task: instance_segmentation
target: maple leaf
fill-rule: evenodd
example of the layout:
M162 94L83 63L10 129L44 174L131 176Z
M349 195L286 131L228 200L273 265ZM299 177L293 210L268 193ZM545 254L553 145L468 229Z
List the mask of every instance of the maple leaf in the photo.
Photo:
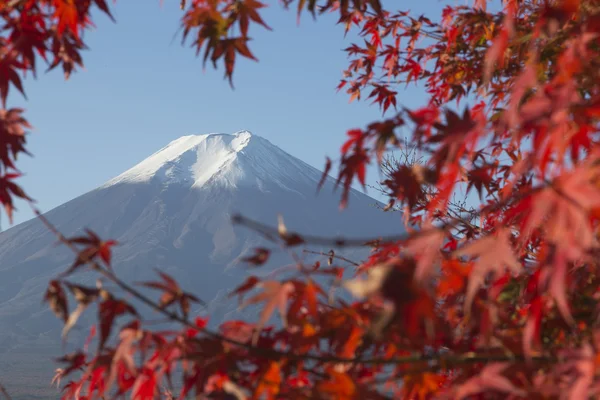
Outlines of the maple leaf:
M539 337L542 318L542 299L538 294L531 302L528 310L528 314L523 331L523 350L526 357L531 358L532 352L532 346L533 342L539 343Z
M295 287L292 297L292 301L287 314L289 320L294 320L305 321L304 317L308 315L318 319L318 295L320 294L325 297L327 295L320 286L311 280L308 280L304 285L299 282L293 282Z
M522 397L526 395L526 392L518 388L507 378L501 375L502 372L507 369L510 365L509 363L492 363L485 366L478 375L472 378L457 388L454 397L459 400L490 390L497 391L503 393Z
M569 393L569 399L571 400L582 399L588 397L591 388L594 382L594 378L596 370L595 359L596 355L592 347L589 343L585 343L581 348L571 354L564 354L570 357L563 367L565 368L574 367L577 373L577 377L571 385Z
M317 295L320 291L317 285L310 280L304 287L303 294L306 301L309 314L316 317L317 315L317 307L318 303L317 299Z
M74 296L78 304L76 308L69 316L66 321L62 331L62 336L64 340L68 333L76 323L79 318L91 303L95 301L101 294L101 290L96 288L92 288L69 283L65 283Z
M57 21L57 32L59 36L62 36L67 29L76 39L79 39L80 31L80 25L81 23L85 24L86 21L81 21L75 2L67 0L54 1L55 12L54 10L54 17Z
M238 295L238 300L241 305L241 303L243 294L252 289L260 282L260 279L254 276L249 276L245 281L245 282L229 294L229 298L235 295Z
M582 150L587 151L591 150L592 144L591 136L593 133L593 128L587 125L583 125L572 135L570 139L571 153L571 158L574 163L578 162L582 153Z
M404 377L403 393L406 399L425 400L430 398L439 392L443 384L446 382L447 378L438 374L426 372L418 375L409 374Z
M65 79L69 78L75 69L76 66L83 67L83 60L80 53L81 50L85 49L84 44L79 40L70 36L61 36L55 33L55 34L52 40L51 51L54 56L53 60L50 64L47 71L51 71L61 64Z
M508 44L514 32L512 15L508 14L506 18L504 19L502 27L499 34L493 41L491 45L487 50L485 55L483 71L483 79L485 85L489 82L492 75L495 64L501 63L504 58Z
M159 307L165 309L173 304L178 303L184 318L187 318L190 310L190 302L199 303L206 306L206 303L192 294L183 291L176 280L169 275L156 269L157 274L161 277L162 282L147 282L139 283L139 285L154 289L161 290L163 293L159 302Z
M455 260L448 260L442 263L442 274L439 282L437 286L437 293L438 297L442 298L455 295L460 294L467 284L469 275L473 266L469 263L462 263Z
M211 56L215 69L217 60L223 57L225 65L225 76L229 81L233 87L233 73L235 64L236 54L237 53L247 58L257 61L256 57L251 52L247 46L247 42L251 39L248 38L241 37L237 38L225 39L220 40L216 46L215 46Z
M480 168L476 168L469 170L467 180L468 178L468 184L466 190L468 194L473 187L477 190L480 200L482 200L483 188L484 188L489 192L491 192L491 185L493 181L491 174L490 168L486 167L482 167Z
M366 164L368 164L370 159L367 152L364 150L356 150L354 154L342 157L340 171L337 178L336 187L341 183L343 184L343 191L341 204L341 208L345 208L347 204L351 185L354 178L356 176L363 187L366 188Z
M391 196L393 196L398 200L408 205L409 209L413 209L416 205L425 201L426 197L426 193L424 189L424 181L419 173L418 169L413 166L401 165L389 175L389 179L383 180L381 184L388 188Z
M442 212L447 209L448 203L460 176L461 171L459 165L456 163L452 163L446 167L439 175L436 186L437 192L432 197L427 204L426 207L429 216L434 215L439 212Z
M111 367L105 386L108 392L116 380L123 381L127 372L132 377L125 382L120 382L119 386L123 387L127 390L131 389L137 381L137 368L133 357L134 351L133 344L140 338L139 321L135 321L122 328L119 334L119 342L110 361ZM140 381L137 387L141 386L144 381Z
M98 311L98 319L100 322L100 334L99 349L102 349L108 338L112 329L113 323L116 317L126 314L130 314L134 316L138 316L136 310L130 305L124 301L110 298L100 303Z
M261 396L265 395L267 399L272 400L276 399L278 394L280 390L280 386L282 381L281 372L280 366L278 362L270 362L268 366L262 375L257 386L254 392L254 398L261 398Z
M295 290L294 285L290 282L283 283L276 281L262 281L255 286L262 289L262 292L253 296L245 301L240 307L242 309L252 304L263 302L265 303L255 327L255 333L253 339L254 346L258 339L260 332L275 310L278 309L284 326L287 326L286 317L286 309L289 296Z
M423 69L419 63L412 59L408 59L405 68L408 72L408 74L406 80L406 87L411 81L417 81L423 73Z
M414 275L414 279L419 283L423 283L432 276L433 271L442 256L440 249L441 248L445 238L443 230L435 229L432 225L428 224L423 226L423 230L429 230L431 231L417 236L406 242L404 246L403 251L407 254L413 257L416 261L416 267Z
M364 329L359 327L353 323L350 327L349 331L342 342L343 343L338 352L338 356L345 358L350 359L355 357L356 351L362 342L362 339L365 333Z
M95 260L98 256L110 269L112 254L112 247L118 244L118 242L114 240L109 240L105 241L101 239L92 231L88 229L85 229L87 236L80 236L67 239L67 242L74 245L84 245L83 249L79 251L75 261L67 271L63 272L62 276L68 276L80 267Z
M9 221L12 225L13 217L13 212L15 209L13 204L13 200L12 196L31 201L33 200L30 197L26 195L22 188L12 181L20 176L20 174L12 173L8 173L0 177L0 202L4 207L6 213L9 218Z
M57 317L61 319L66 323L68 318L68 305L67 298L59 282L55 280L53 280L49 283L47 291L44 297L44 301L48 303L51 309Z
M398 93L395 91L391 90L385 86L381 85L376 85L372 92L370 93L369 98L374 97L373 104L378 103L382 108L384 114L390 106L396 107L397 101L396 97Z
M209 397L242 400L246 400L247 397L242 388L237 385L223 372L219 372L219 373L211 375L207 380L204 386L204 392L212 395Z
M252 21L262 26L268 30L272 30L263 20L259 14L257 10L258 10L267 6L259 1L253 0L245 0L236 4L235 13L240 27L240 31L245 38L248 32L249 23Z
M315 389L321 396L325 395L330 398L334 398L342 400L350 400L354 398L357 390L354 382L351 377L344 373L337 372L333 368L329 368L327 372L328 374L328 379L317 382Z
M188 328L185 334L189 337L193 337L199 333L200 331L204 330L206 326L208 323L209 318L196 317L195 321L194 319L194 325L198 328Z
M466 245L460 249L454 252L454 256L460 257L477 258L470 275L465 297L464 308L467 315L470 311L471 305L476 292L489 274L496 276L503 273L506 268L516 274L522 270L522 265L515 256L512 246L509 239L511 234L508 229L500 229L496 234L487 236L476 240Z
M534 87L538 82L534 65L528 64L515 79L508 106L502 117L503 120L510 128L518 125L520 121L519 107L523 98L530 88Z
M395 132L397 129L405 124L404 120L399 114L394 117L381 122L370 123L367 128L368 136L376 138L374 145L374 149L378 164L382 166L384 153L388 150L388 145L400 148L400 144Z
M268 26L262 19L257 10L266 6L255 0L242 0L244 1L228 2L223 9L219 9L220 2L210 1L194 1L191 8L187 11L182 20L183 26L183 41L187 38L192 30L197 30L194 42L198 55L204 47L203 65L210 58L216 69L218 60L223 59L225 67L225 77L233 88L233 73L237 54L253 60L257 60L246 45L250 39L247 34L250 20L270 30ZM228 33L237 21L239 25L241 36L231 38Z
M332 166L332 162L330 158L328 157L327 156L325 167L319 182L317 186L317 193L322 188L327 178Z
M16 52L21 58L21 62L26 69L31 69L35 78L36 74L36 52L46 59L47 44L48 34L46 21L41 13L31 10L27 11L21 11L17 18L6 21L5 29L10 31L9 40Z
M560 247L564 247L568 261L574 261L585 256L585 250L597 246L588 218L591 211L600 205L600 192L593 182L598 173L598 167L590 168L583 165L573 170L562 174L554 180L551 186L525 197L513 207L507 215L508 219L519 218L522 238L526 240L539 228L543 228L545 239Z
M26 66L15 58L5 54L0 61L0 98L2 101L2 106L6 108L6 101L9 91L10 83L25 97L25 94L21 79L17 71L26 69ZM0 49L4 48L6 45L0 41Z
M415 137L418 138L422 135L426 137L431 137L432 128L439 118L440 110L432 105L425 107L414 111L406 110L406 111L410 119L416 124L416 128Z
M18 153L30 154L23 148L26 141L25 137L27 129L31 129L31 126L23 116L23 110L18 108L13 108L8 110L0 109L0 142L4 144L0 148L0 161L6 169L10 169L17 170L12 159L16 160Z
M141 373L137 375L134 385L131 390L132 392L132 400L139 400L152 399L156 398L157 390L158 390L157 383L158 383L155 371L148 368L143 368Z
M221 332L225 337L235 341L243 343L247 343L253 336L255 329L255 324L251 324L243 321L231 320L223 323L219 328Z
M304 371L300 371L296 376L291 376L287 379L286 384L292 387L301 388L309 386L310 382L308 375L309 374Z
M106 2L106 0L94 0L94 2L99 9L103 12L114 22L115 20L111 13L109 8Z
M67 376L74 371L82 369L86 364L86 355L81 352L74 352L57 359L58 362L67 364L66 368L61 368L59 373L57 370L57 376L62 377Z
M252 256L246 257L241 260L245 262L252 264L255 266L259 266L264 264L268 259L271 251L265 248L256 248L255 250L255 254Z
M84 351L87 352L90 345L93 339L96 335L96 325L92 325L92 326L84 344Z
M438 131L435 135L431 136L428 140L429 143L440 143L441 146L433 157L438 163L443 160L449 163L457 161L466 149L472 150L478 135L472 135L473 130L476 128L477 124L472 118L470 109L466 106L462 116L449 109L445 110L446 124L436 123L434 125Z
M347 154L351 147L362 148L363 143L365 138L365 136L362 131L363 130L357 129L352 130L348 130L347 134L349 138L342 146L340 151L343 156Z
M568 256L566 253L564 248L560 248L555 251L553 266L548 289L549 294L554 298L557 307L562 316L567 322L573 326L575 325L575 321L570 311L567 298L566 299L567 291L566 284L568 279L567 274L567 266Z

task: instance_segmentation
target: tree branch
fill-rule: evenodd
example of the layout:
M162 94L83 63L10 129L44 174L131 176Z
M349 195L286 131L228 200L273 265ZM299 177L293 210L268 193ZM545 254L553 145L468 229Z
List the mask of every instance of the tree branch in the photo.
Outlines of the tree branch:
M320 255L333 258L333 259L337 259L348 263L355 266L360 266L360 263L355 262L346 258L345 257L333 254L329 254L324 252L321 252L313 251L305 249L303 252L309 254Z

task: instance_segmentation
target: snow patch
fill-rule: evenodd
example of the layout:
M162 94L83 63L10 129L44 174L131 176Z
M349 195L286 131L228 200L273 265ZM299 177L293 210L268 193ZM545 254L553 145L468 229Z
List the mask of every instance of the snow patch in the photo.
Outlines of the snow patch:
M121 183L139 183L158 182L166 187L171 184L177 184L195 188L216 185L233 188L241 185L252 186L258 185L262 191L269 191L263 183L268 182L273 183L285 190L299 192L293 189L299 181L313 186L320 179L320 172L304 163L299 162L292 156L286 153L266 140L244 130L231 134L214 133L202 135L191 135L180 137L132 168L107 182L101 187L106 187Z

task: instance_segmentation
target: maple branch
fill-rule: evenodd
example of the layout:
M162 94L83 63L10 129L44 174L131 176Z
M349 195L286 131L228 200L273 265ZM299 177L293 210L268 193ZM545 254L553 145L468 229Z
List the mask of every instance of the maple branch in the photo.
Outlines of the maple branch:
M385 243L391 243L406 242L419 237L425 236L432 233L441 231L447 233L461 223L465 223L471 225L479 230L480 228L467 222L462 218L454 218L448 215L452 220L443 222L439 226L423 230L408 232L398 235L384 236L377 238L368 238L354 239L342 238L332 239L328 237L305 235L301 235L295 232L288 232L283 235L277 229L265 224L250 219L236 213L232 218L232 223L244 226L257 232L272 241L276 241L276 237L284 238L289 237L302 239L295 244L307 243L319 245L338 247L358 247L369 246L376 242L379 245ZM547 184L531 188L531 189L505 198L480 209L478 215L483 215L487 213L497 211L517 200L524 198L540 191L552 185ZM454 253L460 249L455 249Z
M438 231L442 231L446 232L460 223L464 223L463 218L454 218L450 217L452 221L442 223L441 225L433 228L395 235L365 238L348 238L338 237L336 240L329 237L306 235L302 235L295 232L289 232L284 236L301 238L303 242L318 245L338 247L360 247L369 246L375 243L386 243L403 242ZM271 241L275 241L274 237L280 237L284 238L278 231L278 229L270 226L237 214L232 217L232 223L244 226L259 233ZM505 206L514 200L541 190L543 188L535 188L520 196L509 197L505 200L491 205L480 210L480 214L487 212L495 211Z
M396 235L384 236L377 238L345 238L341 237L334 239L327 237L305 235L301 235L295 232L289 232L286 236L297 236L307 243L318 245L338 247L361 247L368 246L374 242L385 243L389 243L407 240L412 236L407 233ZM281 237L277 229L265 224L252 220L238 214L231 217L232 223L244 226L261 234L270 240L275 241L274 237ZM421 231L422 234L429 231Z
M420 35L433 39L440 41L444 39L444 37L442 33L438 33L435 31L427 31L423 28L419 28L418 31ZM372 17L378 17L379 15L373 11L367 10L363 12L364 15L368 15ZM439 23L435 22L434 26L439 26ZM439 32L440 28L438 28Z
M355 266L360 266L360 263L350 260L342 256L327 253L323 252L314 251L305 249L303 252L309 254L320 255L333 258L333 259L337 259L348 263Z

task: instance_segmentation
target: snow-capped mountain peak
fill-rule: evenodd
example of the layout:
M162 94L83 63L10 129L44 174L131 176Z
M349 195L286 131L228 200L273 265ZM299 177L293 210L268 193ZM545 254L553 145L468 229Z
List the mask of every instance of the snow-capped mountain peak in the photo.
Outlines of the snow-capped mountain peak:
M276 181L285 188L284 177L304 178L313 181L315 176L308 177L301 171L306 169L307 165L299 165L295 159L266 140L245 130L231 134L214 133L201 135L189 135L180 137L130 169L106 183L104 187L111 186L118 183L142 183L157 180L165 184L177 183L193 187L201 187L208 184L220 184L236 187L241 184L261 185L265 180Z

